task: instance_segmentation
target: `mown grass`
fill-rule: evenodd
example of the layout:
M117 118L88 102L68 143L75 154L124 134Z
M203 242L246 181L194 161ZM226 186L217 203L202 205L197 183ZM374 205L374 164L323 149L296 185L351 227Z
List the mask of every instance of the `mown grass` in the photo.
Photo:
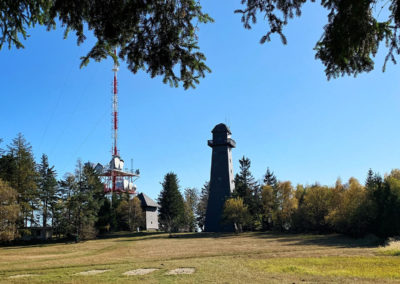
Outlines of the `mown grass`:
M359 282L400 282L400 258L382 254L380 248L362 240L355 240L339 235L283 235L267 233L247 233L242 235L226 234L180 234L170 239L167 234L120 234L82 243L56 244L0 248L0 282L5 283L105 283L109 282L124 283L128 282L159 283L267 283L326 282L348 283ZM124 272L140 268L157 268L158 270L147 275L139 276L123 276ZM197 270L193 275L165 275L169 270L182 267L192 267ZM111 270L101 274L88 276L76 275L77 273L97 269ZM14 279L8 277L30 273L31 276Z
M374 257L360 257L355 256L351 257L311 257L279 258L264 260L257 260L249 262L249 266L269 272L278 273L285 273L306 275L338 277L351 277L375 279L400 279L400 258Z
M398 240L389 240L387 244L384 246L379 248L379 252L383 255L392 256L400 256L400 241Z

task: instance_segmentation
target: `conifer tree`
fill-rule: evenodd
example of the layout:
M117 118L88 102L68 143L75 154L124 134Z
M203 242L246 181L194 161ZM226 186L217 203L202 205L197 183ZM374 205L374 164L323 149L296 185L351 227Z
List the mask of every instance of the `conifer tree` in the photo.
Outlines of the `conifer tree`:
M251 161L247 158L243 156L239 161L240 165L240 171L235 177L235 189L232 197L239 197L243 199L243 204L248 207L249 212L253 219L249 224L249 229L253 230L254 229L261 226L261 197L260 186L255 180L250 171Z
M262 209L263 207L262 214L262 228L265 230L270 230L273 226L273 220L277 220L275 216L277 212L278 206L278 182L276 177L272 171L271 172L268 166L266 173L264 176L264 184L262 187L261 191Z
M158 202L161 207L159 210L159 222L162 228L166 231L170 233L179 231L183 224L184 220L184 201L182 195L179 190L178 180L176 174L172 172L165 174L164 180L162 184L162 190L158 198Z
M28 36L28 29L36 25L46 26L48 30L56 28L57 23L65 29L65 38L72 31L77 37L77 44L85 42L87 33L93 34L97 39L86 56L82 57L81 66L87 65L90 60L100 61L108 57L117 60L117 56L112 52L115 47L119 47L118 57L127 63L128 69L134 73L144 69L151 77L163 76L163 82L177 87L181 82L184 88L194 87L210 68L206 66L204 54L199 51L198 40L198 24L211 22L212 18L202 11L202 7L197 1L191 0L159 1L124 1L120 0L106 1L81 0L77 1L51 0L34 1L30 0L19 0L17 1L0 1L0 50L5 43L9 47L24 48L21 37L26 40Z
M31 145L26 140L20 132L15 139L13 139L7 150L6 156L1 164L2 169L0 170L3 174L3 178L18 192L18 196L17 201L21 208L21 219L18 224L20 228L28 226L28 220L31 225L36 224L35 219L34 212L37 208L38 195L37 188L37 177L36 166L33 155Z
M197 215L197 224L199 228L203 231L204 231L205 222L207 207L210 189L209 184L209 182L206 182L202 187L196 211Z
M76 238L76 240L93 238L96 234L95 225L98 217L98 213L104 199L103 186L93 167L89 164L82 165L81 161L78 160L73 183L72 193L69 198L67 204L71 213L71 229L68 233Z
M270 170L268 166L267 169L266 173L264 177L264 184L273 187L271 188L276 188L277 184L277 179L273 172L271 171Z
M38 194L40 202L39 208L42 213L42 221L43 227L47 227L48 223L48 218L52 217L52 213L56 202L57 202L57 195L56 197L57 187L56 174L54 168L54 166L50 167L48 162L48 158L44 153L41 158L41 163L39 164L38 171L39 175L38 180Z

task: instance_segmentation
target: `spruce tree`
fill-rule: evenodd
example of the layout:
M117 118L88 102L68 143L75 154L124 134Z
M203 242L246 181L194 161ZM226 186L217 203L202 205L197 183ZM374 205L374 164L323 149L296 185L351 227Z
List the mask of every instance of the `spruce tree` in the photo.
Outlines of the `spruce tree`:
M164 180L162 184L162 190L158 198L158 202L161 207L159 210L159 222L162 228L166 231L170 233L179 231L183 224L184 220L184 201L182 195L179 190L178 180L176 174L172 172L165 174Z
M8 147L7 152L1 165L2 169L0 171L3 175L4 180L8 182L12 188L14 188L18 193L17 201L21 208L21 218L19 221L19 228L21 229L28 226L28 224L32 225L36 224L34 212L37 208L38 203L37 180L38 175L36 171L36 166L33 155L31 145L26 140L20 132Z
M371 189L373 187L374 183L374 173L371 168L368 171L367 176L366 183L365 181L365 186L367 189Z
M272 188L276 188L277 184L277 179L273 172L271 171L270 170L268 166L267 169L266 173L264 177L264 184L267 185L271 186Z
M78 161L74 177L74 181L72 191L67 203L71 216L71 223L72 225L68 234L74 236L76 240L93 238L96 235L95 226L98 216L99 209L104 201L104 197L103 186L93 167L88 163L84 165L79 161Z
M262 228L265 230L269 230L274 226L273 222L276 218L275 217L277 213L278 205L278 193L279 195L278 186L278 182L276 177L272 171L271 172L268 166L266 173L264 176L264 184L262 187L262 205L263 209L262 216Z
M253 230L254 229L261 226L261 197L260 186L255 180L250 171L251 161L247 158L243 156L239 161L240 165L240 171L235 177L235 189L233 195L234 198L239 197L243 200L244 205L248 207L249 212L252 218L252 222L249 223L249 229Z
M54 169L54 166L50 167L48 162L48 158L44 153L41 158L41 162L38 168L39 177L38 178L38 194L40 202L39 208L42 214L42 226L47 228L49 216L51 217L54 210L55 204L57 201L57 195L56 197L57 188L56 173Z
M208 201L210 191L209 182L206 182L203 186L201 190L201 191L198 204L196 209L197 219L197 224L199 228L203 231L204 230L206 214Z
M177 87L181 82L184 88L194 87L210 68L206 66L204 54L199 51L198 40L198 24L212 21L211 17L204 13L198 1L190 0L158 1L125 1L121 0L105 1L81 0L77 1L51 0L34 1L30 0L19 0L17 1L0 1L0 50L5 43L10 49L13 45L18 48L24 48L21 37L26 40L29 36L27 30L36 25L43 25L49 30L56 28L57 24L65 29L65 38L72 31L77 37L77 43L81 45L86 39L86 35L90 34L97 38L90 50L82 59L81 67L88 64L89 60L100 61L108 57L117 58L113 51L115 47L119 48L118 58L127 62L126 67L135 74L142 69L152 77L163 76L163 82Z

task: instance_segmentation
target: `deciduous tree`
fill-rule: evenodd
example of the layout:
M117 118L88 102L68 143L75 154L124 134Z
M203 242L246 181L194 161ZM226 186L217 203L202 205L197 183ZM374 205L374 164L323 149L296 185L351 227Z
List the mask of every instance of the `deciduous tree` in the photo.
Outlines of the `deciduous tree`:
M196 230L196 217L195 215L199 200L198 191L196 188L186 188L184 191L184 204L185 210L184 214L185 222L185 230L189 231L190 232L195 232Z
M246 226L251 220L251 216L248 210L248 208L244 203L242 198L238 197L234 198L230 198L225 201L223 213L223 219L225 223L230 224L234 224L235 230L235 231L239 233L243 231L243 226Z
M18 194L17 191L10 187L7 182L0 179L0 242L6 242L14 240L18 236L17 227L17 222L18 216L20 212L20 208L17 202L17 198Z
M129 200L122 200L119 205L117 209L117 213L119 221L124 223L127 228L131 231L135 231L138 228L140 228L144 226L144 214L143 210L141 206L141 203L138 197L135 197ZM120 228L123 229L125 228Z

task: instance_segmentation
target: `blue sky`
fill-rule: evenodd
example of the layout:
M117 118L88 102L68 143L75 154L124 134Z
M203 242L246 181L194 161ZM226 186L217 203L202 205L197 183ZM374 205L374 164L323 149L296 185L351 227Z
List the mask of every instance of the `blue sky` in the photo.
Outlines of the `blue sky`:
M262 20L250 31L243 28L238 15L232 12L240 6L239 1L204 1L204 9L215 19L215 23L200 26L200 46L212 71L196 89L185 91L164 85L159 78L151 79L144 71L133 76L122 62L119 74L120 129L119 146L122 157L130 168L130 158L134 159L134 168L141 169L141 178L136 182L139 191L156 198L161 188L160 183L167 172L174 171L179 176L181 188L190 187L200 188L210 176L211 149L207 145L213 127L220 122L228 123L238 147L233 150L234 170L238 172L238 159L244 155L251 159L253 175L260 180L269 166L280 180L289 180L295 183L309 184L318 181L323 184L333 184L338 176L345 180L352 176L364 181L369 167L382 174L400 166L400 133L397 128L400 121L400 67L389 64L386 73L381 72L385 52L384 45L376 59L376 71L354 77L345 77L327 81L322 63L314 59L313 47L322 34L327 12L315 4L307 5L302 17L292 21L286 29L288 45L284 46L277 36L271 42L260 46L259 41L265 30L265 24ZM48 33L42 26L29 31L30 37L25 43L25 49L0 50L0 82L1 88L0 137L4 139L3 147L21 131L31 144L37 161L42 153L46 153L61 179L66 172L73 172L77 160L107 163L111 155L111 101L112 63L109 59L100 63L92 62L85 68L79 69L80 57L86 54L95 40L90 37L82 46L77 46L73 33L64 41L62 28Z

